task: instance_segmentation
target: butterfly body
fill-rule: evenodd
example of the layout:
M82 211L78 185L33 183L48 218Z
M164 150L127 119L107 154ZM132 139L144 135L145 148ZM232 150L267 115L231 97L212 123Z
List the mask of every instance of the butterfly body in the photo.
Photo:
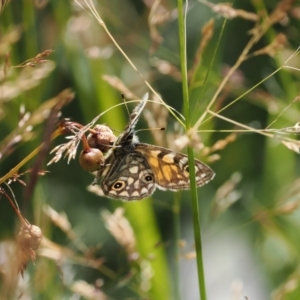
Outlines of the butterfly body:
M158 188L164 190L169 190L176 191L190 188L188 159L187 155L173 151L169 149L144 143L139 143L134 131L134 128L143 109L146 103L145 100L137 105L130 116L130 120L123 133L119 136L111 150L107 153L104 166L100 168L98 175L101 179L100 185L105 196L126 201L139 200L149 196ZM195 167L196 183L198 187L202 186L211 180L214 176L214 172L206 165L199 160L195 160Z

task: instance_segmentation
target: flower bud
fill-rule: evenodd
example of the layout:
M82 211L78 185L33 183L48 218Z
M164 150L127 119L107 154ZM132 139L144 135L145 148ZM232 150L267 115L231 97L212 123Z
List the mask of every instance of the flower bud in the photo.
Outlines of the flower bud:
M117 139L113 132L108 126L104 125L97 124L93 129L96 133L90 133L87 138L88 143L91 148L96 148L100 150L104 153L108 152L111 147Z
M82 150L79 157L79 160L81 167L87 171L92 172L96 171L100 169L100 167L104 165L104 158L102 153L99 149L95 148L90 148L88 151Z

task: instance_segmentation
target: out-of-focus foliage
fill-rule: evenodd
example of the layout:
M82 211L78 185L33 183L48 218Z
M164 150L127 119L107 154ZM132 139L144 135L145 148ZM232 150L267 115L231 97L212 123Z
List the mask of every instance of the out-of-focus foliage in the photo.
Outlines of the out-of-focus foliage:
M49 113L60 103L61 117L85 125L102 112L122 102L121 93L129 100L139 100L149 89L143 79L149 82L158 95L150 93L149 98L157 101L159 94L168 105L182 112L182 95L176 5L173 1L95 1L95 7L111 34L139 71L143 78L134 70L90 11L83 0L77 2L56 0L32 1L0 1L0 184L3 191L0 203L0 299L76 299L76 295L85 299L199 299L193 245L192 212L188 190L178 193L158 191L149 199L128 203L124 203L101 197L87 190L94 177L80 168L78 160L59 160L56 164L46 165L53 157L49 150L66 141L62 135L50 142L52 133L58 125ZM294 69L284 67L268 79L267 77L280 68L299 46L300 8L296 1L235 1L233 7L202 1L189 1L187 9L187 42L192 124L197 122L207 108L211 110L190 141L198 158L211 166L217 174L214 180L199 190L205 269L208 298L213 300L244 299L245 294L249 300L280 299L300 299L299 276L300 254L299 150L298 141L300 56L296 54L287 64ZM162 106L149 103L137 127L153 129L137 133L141 141L180 150L189 140L180 125ZM8 199L16 201L24 218L42 229L43 239L39 247L28 252L17 252L15 244L24 233L24 220L20 220ZM98 122L108 124L118 136L126 124L129 116L124 105L119 105L102 115ZM259 36L245 59L233 73L210 107L209 103L242 54L249 40ZM31 153L33 157L5 185L1 178ZM153 127L166 127L165 131L154 130ZM38 153L32 151L44 142ZM128 104L131 112L135 104ZM19 270L24 275L15 276Z

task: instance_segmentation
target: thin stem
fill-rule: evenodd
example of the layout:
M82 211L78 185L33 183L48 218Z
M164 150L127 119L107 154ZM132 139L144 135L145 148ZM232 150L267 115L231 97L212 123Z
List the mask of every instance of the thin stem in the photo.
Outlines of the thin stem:
M0 178L0 184L4 182L18 172L19 169L23 166L36 155L37 155L42 148L44 144L43 142L42 144L35 149L26 157L19 163L7 173L7 174ZM62 130L59 128L52 134L51 139L51 141L57 137L58 136L62 134Z
M200 218L198 201L197 188L195 178L194 154L192 148L188 146L188 156L190 179L191 196L193 216L194 237L195 241L196 251L196 256L198 275L198 281L201 299L202 300L206 300L206 293L203 262L202 255L201 233L200 228ZM186 44L186 10L184 12L183 9L184 5L182 0L178 0L178 14L179 32L180 52L181 68L184 110L185 116L187 133L189 136L191 127L190 108L189 98L188 83ZM185 8L187 10L188 1L186 0L185 4Z
M175 272L174 281L174 293L175 297L174 298L175 300L179 300L181 299L180 292L180 265L179 267L180 261L180 253L179 242L181 233L180 232L180 193L176 193L174 196L173 212L174 242L174 248L175 252L174 259Z
M183 127L185 126L183 122L177 116L172 109L169 108L158 93L157 93L151 85L137 68L118 43L112 35L106 26L105 22L103 20L100 16L91 0L85 0L85 2L93 16L97 19L99 23L102 27L108 36L120 52L128 62L130 65L140 77L144 82L146 85L162 104L166 105L165 106L173 116ZM86 10L80 3L78 0L74 0L82 9Z
M198 128L202 123L206 116L207 112L212 106L228 81L234 73L239 67L248 57L247 57L249 52L255 43L257 43L266 31L268 27L269 26L265 26L260 28L260 30L257 30L257 34L253 35L250 39L235 63L231 68L220 84L217 90L209 104L208 103L207 109L203 114L198 120L194 126L195 129L199 129Z

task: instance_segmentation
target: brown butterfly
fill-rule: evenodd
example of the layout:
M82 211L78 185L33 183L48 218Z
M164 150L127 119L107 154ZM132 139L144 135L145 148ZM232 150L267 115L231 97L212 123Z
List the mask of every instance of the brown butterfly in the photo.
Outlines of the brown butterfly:
M185 154L176 152L166 148L139 142L134 130L136 124L147 101L143 99L135 108L130 116L130 120L125 129L114 143L112 149L107 152L104 165L99 170L97 176L101 180L100 185L105 196L126 201L139 200L149 196L158 188L164 190L169 190L176 191L190 188L188 158ZM199 187L207 183L212 180L215 174L209 167L200 161L195 159L196 184Z

